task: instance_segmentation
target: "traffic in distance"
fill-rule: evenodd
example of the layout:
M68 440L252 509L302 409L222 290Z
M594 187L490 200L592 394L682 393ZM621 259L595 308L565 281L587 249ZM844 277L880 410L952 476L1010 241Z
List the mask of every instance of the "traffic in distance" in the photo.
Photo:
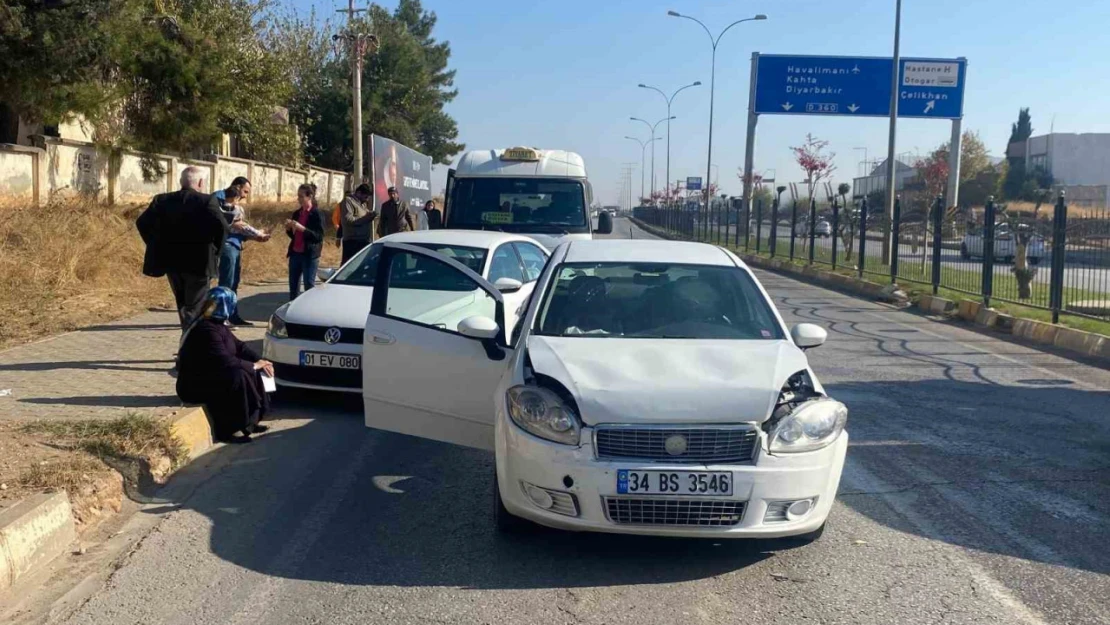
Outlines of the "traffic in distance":
M754 274L730 250L699 243L591 239L593 232L611 232L611 215L602 212L594 229L589 210L592 195L581 156L561 150L513 149L468 152L449 176L445 230L402 233L382 238L339 268L324 285L279 308L271 318L263 349L283 386L361 393L368 427L494 451L493 504L497 529L514 533L533 523L561 529L637 534L815 539L821 535L836 495L848 445L846 406L827 395L803 352L826 341L823 327L804 323L788 328Z

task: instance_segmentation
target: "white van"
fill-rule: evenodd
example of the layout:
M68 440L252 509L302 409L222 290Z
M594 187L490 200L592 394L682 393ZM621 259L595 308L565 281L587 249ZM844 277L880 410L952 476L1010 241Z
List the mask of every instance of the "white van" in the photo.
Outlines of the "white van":
M468 151L461 158L456 168L449 171L445 199L445 228L495 230L528 236L535 239L549 249L553 249L564 240L591 239L593 233L608 234L612 232L612 216L605 211L598 215L596 229L592 224L590 208L593 196L583 159L576 153L563 150L545 150L523 147Z

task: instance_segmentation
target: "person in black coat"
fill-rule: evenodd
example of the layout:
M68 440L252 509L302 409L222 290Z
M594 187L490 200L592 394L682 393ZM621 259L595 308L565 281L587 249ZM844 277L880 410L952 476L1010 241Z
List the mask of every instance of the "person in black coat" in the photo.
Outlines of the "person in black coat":
M298 199L299 207L285 223L285 230L290 239L287 255L289 264L289 300L295 299L299 293L302 281L306 291L313 288L324 239L324 227L322 215L316 205L315 196L315 186L303 183L298 189Z
M235 313L236 299L234 292L225 287L217 287L209 291L204 301L203 312L186 331L179 350L178 373L176 388L179 398L184 402L204 405L210 418L215 439L222 442L242 443L249 442L251 434L264 432L269 428L258 424L269 410L269 398L264 388L261 374L273 376L273 365L237 338L225 323Z
M143 268L143 274L153 277L167 276L174 296L183 332L199 314L211 280L216 276L219 254L229 233L229 227L221 212L218 199L198 191L203 185L202 171L195 167L186 167L181 174L181 191L157 195L135 223L146 246Z

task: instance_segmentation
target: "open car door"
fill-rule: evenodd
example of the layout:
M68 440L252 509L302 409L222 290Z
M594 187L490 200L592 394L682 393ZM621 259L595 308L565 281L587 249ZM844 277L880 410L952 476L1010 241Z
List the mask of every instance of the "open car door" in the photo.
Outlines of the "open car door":
M506 340L504 303L498 289L461 263L424 248L397 243L382 242L370 312L365 325L362 370L365 423L370 427L478 448L493 449L494 394L511 356Z

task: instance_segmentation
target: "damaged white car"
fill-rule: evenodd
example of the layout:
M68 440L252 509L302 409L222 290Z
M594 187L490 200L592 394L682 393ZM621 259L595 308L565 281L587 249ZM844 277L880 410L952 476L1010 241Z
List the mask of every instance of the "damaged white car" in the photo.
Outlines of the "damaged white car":
M504 334L505 311L499 291L465 266L425 248L385 242L364 336L363 393L367 426L495 451L494 501L497 527L510 532L534 523L571 530L681 536L816 538L822 532L837 491L848 443L846 406L826 396L802 350L823 344L827 334L819 325L799 324L789 332L760 284L739 258L721 248L699 243L602 240L560 244L548 262L511 337ZM404 312L412 290L438 290L437 297L470 298L468 314L453 328L424 324Z

